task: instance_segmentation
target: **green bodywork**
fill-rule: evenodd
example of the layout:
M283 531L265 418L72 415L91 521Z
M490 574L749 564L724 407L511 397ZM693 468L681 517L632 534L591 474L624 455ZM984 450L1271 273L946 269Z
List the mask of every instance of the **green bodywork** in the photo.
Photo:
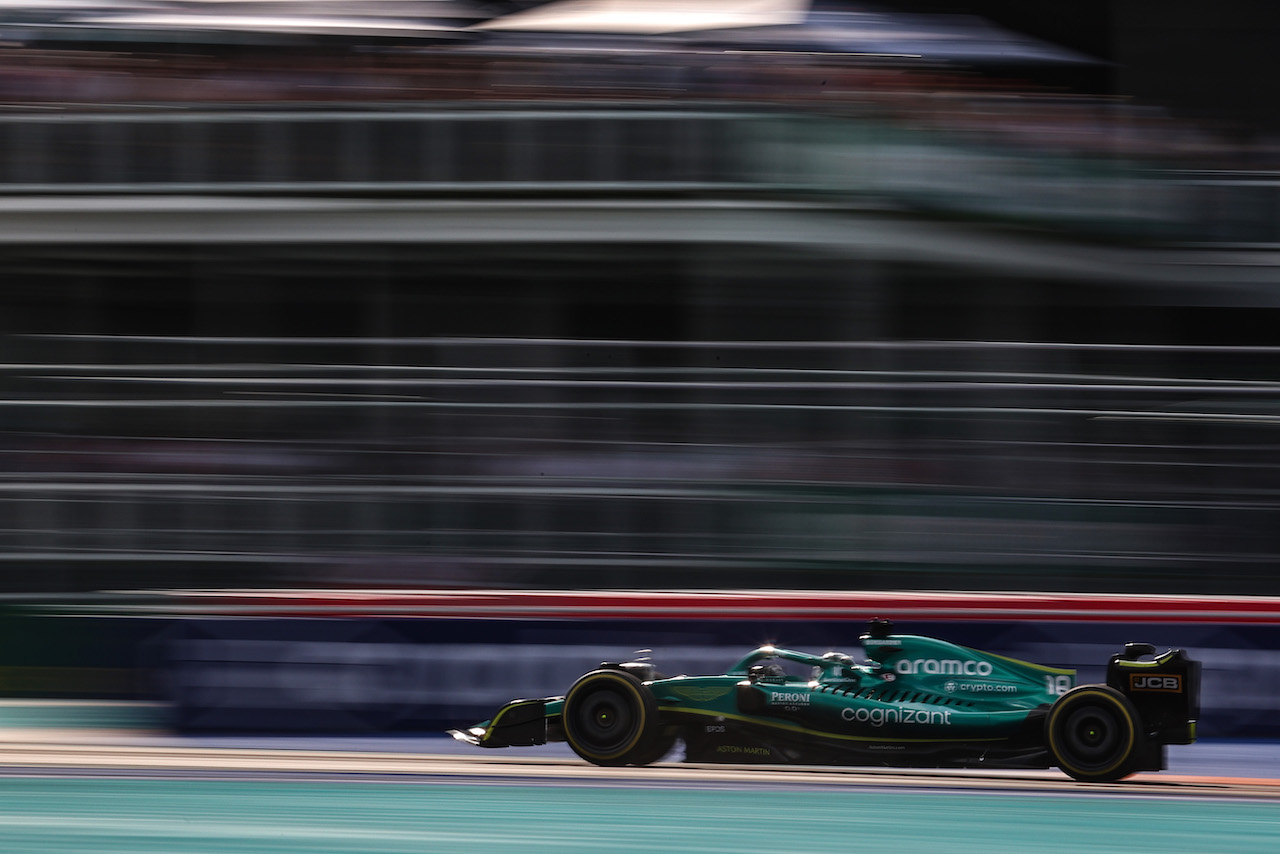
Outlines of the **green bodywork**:
M1071 777L1088 782L1112 782L1137 771L1165 768L1165 745L1193 743L1199 711L1200 664L1178 649L1156 656L1153 645L1132 642L1108 661L1106 684L1077 685L1075 670L1033 664L922 636L893 634L888 621L874 621L862 639L865 662L835 651L820 655L767 646L754 650L719 675L661 677L650 662L607 663L577 680L564 697L511 701L490 720L453 735L483 748L566 741L580 757L601 765L646 764L664 757L678 739L684 741L686 762L816 764L980 768L1060 768Z
M1047 667L987 653L923 636L897 635L882 639L863 639L868 661L857 665L847 656L834 653L819 655L768 646L754 650L720 675L657 678L644 683L654 696L664 721L716 727L728 722L766 728L794 737L853 742L882 743L998 741L1012 736L1024 726L1030 712L1047 706L1076 684L1075 670ZM517 701L471 730L480 746L501 746L493 736L526 701ZM774 675L752 672L756 666L773 662L789 662L810 668L806 675ZM539 701L553 727L563 710L562 696Z
M867 651L872 660L864 665L767 646L750 653L722 676L673 678L649 683L662 712L733 720L841 740L874 742L895 741L968 741L1005 738L1021 728L1029 711L1048 704L1075 685L1075 671L1044 667L918 636L896 636L894 646L871 646ZM775 658L812 666L811 678L785 677L781 683L760 678L750 681L751 690L762 694L759 714L742 714L736 689L755 664Z

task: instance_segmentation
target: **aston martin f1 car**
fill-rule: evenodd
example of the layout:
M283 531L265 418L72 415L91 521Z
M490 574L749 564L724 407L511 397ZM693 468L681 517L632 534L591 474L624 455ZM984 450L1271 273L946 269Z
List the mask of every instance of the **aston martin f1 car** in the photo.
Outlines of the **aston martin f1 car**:
M867 661L858 663L844 653L813 654L766 646L753 650L721 675L662 677L650 661L605 663L578 679L562 697L512 700L487 721L452 733L455 738L487 749L564 741L584 760L602 766L644 765L663 759L683 739L686 762L1021 769L1057 767L1078 781L1111 782L1139 771L1164 770L1166 745L1194 743L1199 712L1200 664L1180 649L1157 655L1151 644L1131 643L1108 661L1105 684L1076 685L1076 671L1042 666L926 637L895 633L889 621L873 620L861 640Z

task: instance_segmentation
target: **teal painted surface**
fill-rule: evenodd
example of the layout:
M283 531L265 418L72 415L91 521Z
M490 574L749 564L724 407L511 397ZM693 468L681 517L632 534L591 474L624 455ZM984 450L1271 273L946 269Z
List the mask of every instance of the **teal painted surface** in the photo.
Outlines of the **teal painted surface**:
M108 703L10 700L0 702L0 728L135 729L154 729L165 725L165 711L159 706L140 703Z
M17 854L57 852L172 852L176 854L390 852L562 854L569 852L732 854L773 851L804 852L856 851L866 846L956 854L1088 852L1092 854L1206 854L1275 854L1280 836L1280 803L1213 800L1043 796L841 790L681 789L460 784L197 781L166 779L8 779L0 779L0 850Z

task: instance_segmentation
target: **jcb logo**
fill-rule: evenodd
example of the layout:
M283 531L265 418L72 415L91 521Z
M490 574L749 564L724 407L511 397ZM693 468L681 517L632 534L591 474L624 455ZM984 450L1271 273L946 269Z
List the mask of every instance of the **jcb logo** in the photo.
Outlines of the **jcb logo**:
M1162 675L1130 674L1130 689L1134 691L1151 691L1182 692L1182 680L1180 675Z

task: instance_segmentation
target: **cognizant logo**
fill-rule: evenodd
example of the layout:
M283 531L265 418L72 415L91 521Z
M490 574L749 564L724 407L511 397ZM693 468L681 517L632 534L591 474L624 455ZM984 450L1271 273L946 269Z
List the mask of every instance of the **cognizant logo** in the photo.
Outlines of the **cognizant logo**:
M874 727L879 727L887 723L946 725L950 723L951 710L935 709L889 708L867 708L846 708L841 710L841 718L847 722L867 723Z
M986 661L943 659L904 659L896 662L894 668L897 672L904 675L921 674L983 676L991 675L993 669L992 664Z

